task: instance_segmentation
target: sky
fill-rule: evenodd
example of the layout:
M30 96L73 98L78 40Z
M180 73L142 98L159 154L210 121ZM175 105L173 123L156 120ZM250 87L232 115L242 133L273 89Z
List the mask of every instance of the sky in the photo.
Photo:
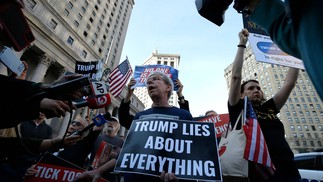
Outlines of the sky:
M231 3L225 15L225 22L219 27L206 19L199 15L195 5L195 0L135 0L121 57L121 61L127 56L134 70L136 65L140 65L151 56L153 51L157 49L158 53L167 54L177 54L181 55L179 67L179 78L184 86L183 91L184 98L189 101L191 114L195 117L202 115L208 110L214 110L219 114L228 113L227 107L228 93L226 83L224 76L224 69L232 63L234 59L239 41L238 33L243 27L241 14L238 14L233 8Z

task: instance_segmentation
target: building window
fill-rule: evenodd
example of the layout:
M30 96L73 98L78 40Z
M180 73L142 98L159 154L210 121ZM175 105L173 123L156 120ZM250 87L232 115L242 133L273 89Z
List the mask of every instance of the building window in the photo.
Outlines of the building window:
M77 28L79 25L79 24L75 19L74 24Z
M297 138L297 134L295 133L293 133L293 138Z
M306 123L306 119L305 118L301 118L302 122L302 123Z
M314 141L310 141L310 144L313 148L314 144Z
M313 119L312 118L308 118L309 123L312 124L313 123Z
M323 129L322 125L318 125L319 131L323 131Z
M158 62L156 63L160 65L161 63L161 61L156 61Z
M87 0L85 0L84 3L87 8L89 4L87 1Z
M97 33L94 33L94 37L97 38L98 37Z
M89 20L92 24L93 22L93 18L91 16Z
M291 130L291 131L295 131L295 127L292 125L290 126Z
M57 22L55 20L51 19L49 26L50 24L50 28L55 29L57 26Z
M305 131L309 131L308 127L309 126L305 125L304 126Z
M88 23L86 26L89 31L91 28L91 27Z
M67 42L69 45L73 45L74 39L73 38L69 36L67 40Z
M66 8L64 11L65 16L68 16L69 14L69 12Z
M297 126L298 130L298 131L302 131L302 127L299 125Z
M85 32L84 30L83 34L86 38L88 34L86 31Z
M300 122L298 118L295 118L295 122L297 123L301 123Z
M91 42L93 46L95 45L95 41L93 39Z
M299 141L295 141L296 146L300 146L300 145Z
M306 111L306 115L309 116L310 116L310 112L308 111Z
M288 118L289 123L292 124L293 123L292 118Z
M68 2L68 8L71 9L73 8L73 4L70 2Z
M300 138L304 138L304 134L303 133L299 133L300 137Z
M303 146L307 146L307 142L305 141L303 141Z
M321 123L320 122L319 118L315 118L315 122L317 123Z
M174 67L174 62L172 60L170 63L171 68L172 67Z
M301 116L305 115L303 113L303 111L299 111L300 116Z
M84 14L86 12L86 8L84 8L83 5L81 9Z
M321 141L317 141L319 147L322 147L322 142Z
M312 137L311 133L307 133L307 137L309 138L313 138Z
M92 14L95 18L96 14L94 11L93 12L92 10Z
M28 8L29 7L31 9L32 9L36 6L37 2L36 4L35 0L29 0L25 1L25 2Z
M84 49L81 54L82 57L85 58L87 57L87 53Z
M78 19L81 20L82 18L82 16L79 12L78 17Z
M314 125L311 125L312 130L315 131L316 131L316 129Z

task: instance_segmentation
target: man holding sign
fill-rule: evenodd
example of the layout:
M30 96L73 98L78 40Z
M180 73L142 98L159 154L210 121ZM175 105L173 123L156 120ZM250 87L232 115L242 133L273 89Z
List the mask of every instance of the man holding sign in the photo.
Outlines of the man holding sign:
M183 120L192 120L192 115L188 111L174 107L169 105L168 101L173 91L174 85L170 77L165 74L166 73L158 72L154 71L149 74L146 81L146 85L148 93L153 102L152 107L144 111L140 112L135 115L134 120L139 119L148 115L152 115L156 114L163 115L168 115L174 116L178 119ZM133 181L158 181L159 179L155 177L151 176L136 174L130 173L124 175L124 182ZM165 176L164 174L163 172L163 176Z

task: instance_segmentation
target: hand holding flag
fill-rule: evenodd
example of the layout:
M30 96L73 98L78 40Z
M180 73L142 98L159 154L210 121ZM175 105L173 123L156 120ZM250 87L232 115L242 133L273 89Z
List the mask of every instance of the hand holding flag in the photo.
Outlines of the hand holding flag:
M246 145L244 153L244 157L245 159L262 165L266 167L266 168L265 172L264 170L260 171L264 178L269 177L269 175L273 175L274 173L275 168L271 160L267 146L266 142L259 124L257 118L256 114L248 97L245 97L244 101L244 112L245 124L243 127L244 131L246 135ZM261 168L263 167L259 166L257 166ZM265 174L266 172L270 174Z

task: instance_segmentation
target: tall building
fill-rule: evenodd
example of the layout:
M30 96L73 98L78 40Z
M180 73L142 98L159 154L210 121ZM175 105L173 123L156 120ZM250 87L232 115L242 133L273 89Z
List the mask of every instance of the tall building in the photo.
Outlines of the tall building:
M158 53L157 49L155 52L153 52L151 56L145 61L144 61L143 65L153 65L158 64L167 65L172 67L176 69L178 69L180 61L180 55L176 54L166 54ZM141 101L145 106L145 109L150 108L152 104L152 101L149 96L145 87L140 87L142 88L136 88L134 92L134 93ZM175 91L173 91L173 93L170 98L169 100L169 104L173 106L179 107L178 101L178 97Z
M318 95L308 75L305 71L300 71L296 86L292 91L286 103L278 115L278 116L283 123L285 128L285 137L294 152L305 152L312 151L319 148L322 148L323 134L323 104ZM265 63L257 62L251 48L249 46L245 51L244 62L242 72L242 81L253 79L258 80L267 99L271 98L275 93L283 84L288 68L282 66ZM227 82L228 90L230 87L232 64L225 69L225 78Z
M132 10L135 3L134 0L69 0L65 1L59 0L24 0L25 8L23 8L23 12L36 40L31 43L27 48L17 53L21 58L27 62L29 67L26 79L36 82L51 83L67 71L74 72L75 62L80 61L86 62L103 60L103 69L114 69L119 63ZM67 123L69 117L62 118L55 118L50 121L54 133L61 134L62 130L61 123ZM120 98L113 98L112 105L109 109L113 111L115 106L119 106L120 102ZM77 113L84 117L90 113L85 109L78 109ZM0 65L0 74L7 74L6 66ZM62 119L64 122L55 122Z

